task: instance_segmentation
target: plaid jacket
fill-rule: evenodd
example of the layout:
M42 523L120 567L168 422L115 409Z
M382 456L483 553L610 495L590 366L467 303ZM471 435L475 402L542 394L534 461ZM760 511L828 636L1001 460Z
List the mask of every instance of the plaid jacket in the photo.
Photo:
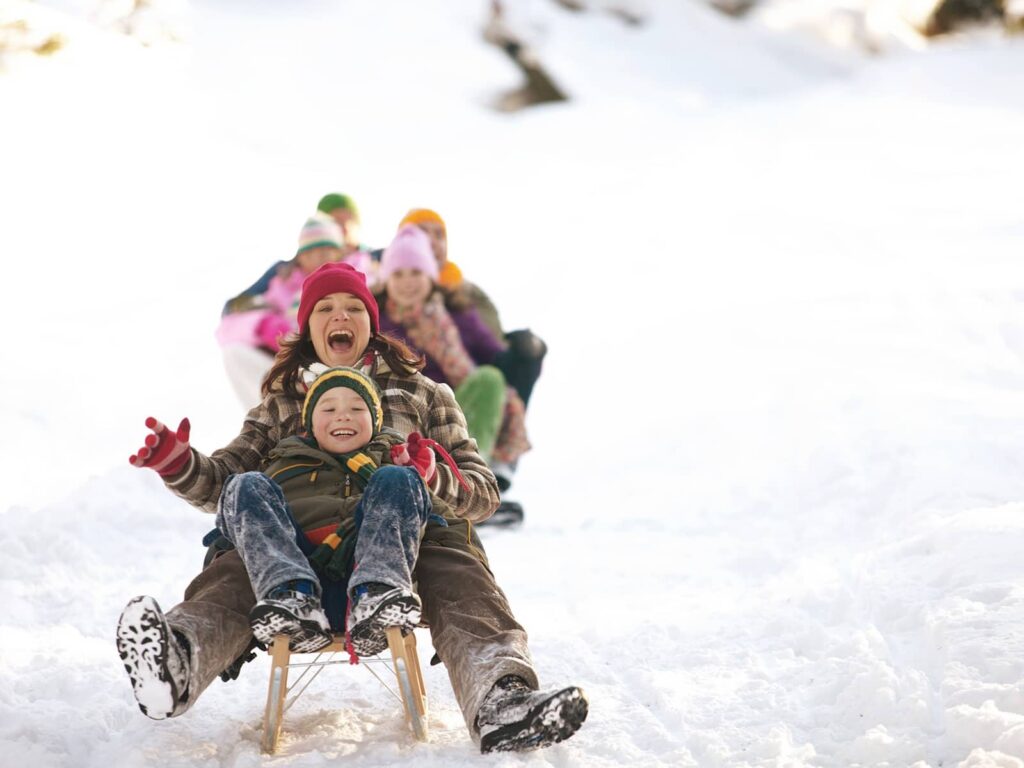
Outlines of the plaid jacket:
M448 450L470 488L464 489L445 462L438 457L433 490L440 499L449 504L457 516L476 522L490 517L500 501L496 480L478 451L476 441L468 435L464 416L450 388L436 383L418 373L408 376L397 376L378 356L370 373L383 393L384 425L405 435L415 431L435 440ZM231 443L207 456L193 448L188 462L181 474L165 480L166 485L178 496L207 512L216 513L221 490L226 479L233 474L262 469L271 451L282 438L301 433L300 414L301 402L278 392L273 392L247 414L241 432Z

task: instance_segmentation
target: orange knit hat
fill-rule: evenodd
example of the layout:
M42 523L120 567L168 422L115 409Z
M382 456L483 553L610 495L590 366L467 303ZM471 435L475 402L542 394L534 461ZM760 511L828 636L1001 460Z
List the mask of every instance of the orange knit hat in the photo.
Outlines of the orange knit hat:
M430 209L422 208L414 208L409 211L399 224L399 229L408 224L418 225L424 222L433 222L439 224L447 237L446 227L445 223L438 213ZM438 281L443 287L456 288L463 280L462 272L451 260L447 260L441 265Z
M438 279L439 284L448 288L455 288L459 286L463 280L463 277L460 268L451 261L446 261L444 265L440 268L440 273Z
M424 208L414 208L409 211L401 221L398 228L408 224L418 225L425 222L433 222L439 224L446 235L446 226L442 218L435 211Z

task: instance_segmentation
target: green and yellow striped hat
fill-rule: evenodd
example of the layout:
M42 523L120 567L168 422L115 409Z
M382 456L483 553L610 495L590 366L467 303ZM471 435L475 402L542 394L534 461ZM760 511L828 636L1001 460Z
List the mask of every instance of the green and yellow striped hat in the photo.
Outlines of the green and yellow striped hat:
M383 413L381 393L374 380L358 369L341 366L330 368L319 375L309 387L301 412L302 423L307 432L312 435L313 412L319 399L325 392L334 387L346 387L356 392L366 402L372 417L374 438L383 426Z

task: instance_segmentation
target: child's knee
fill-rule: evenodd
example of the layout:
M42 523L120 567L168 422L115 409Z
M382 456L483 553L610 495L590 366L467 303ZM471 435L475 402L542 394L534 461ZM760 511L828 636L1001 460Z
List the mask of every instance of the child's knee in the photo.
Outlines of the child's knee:
M423 483L415 469L410 466L385 465L375 470L364 495L406 498L416 493L423 487Z
M479 386L488 390L503 391L506 385L506 380L504 374L496 367L492 365L484 365L479 367L475 374Z
M253 471L233 475L228 479L227 484L234 486L235 492L249 491L250 492L264 492L275 488L276 484L268 476L261 472Z
M532 360L539 361L543 359L547 351L546 343L529 329L523 329L510 332L505 335L509 350L516 356L525 360Z
M381 504L387 506L394 504L423 520L430 514L431 504L424 483L414 468L405 466L385 465L375 470L363 498L373 504Z
M468 407L472 410L481 408L488 412L502 408L506 394L507 383L504 373L496 367L491 365L485 365L478 368L460 384L455 393L457 401L462 405L464 410Z
M225 482L221 497L221 511L235 511L238 507L243 507L254 498L265 500L283 499L279 487L271 479L261 472L246 472L233 475Z
M410 467L391 465L380 466L374 473L371 482L377 485L385 485L404 484L409 483L416 479L415 470Z

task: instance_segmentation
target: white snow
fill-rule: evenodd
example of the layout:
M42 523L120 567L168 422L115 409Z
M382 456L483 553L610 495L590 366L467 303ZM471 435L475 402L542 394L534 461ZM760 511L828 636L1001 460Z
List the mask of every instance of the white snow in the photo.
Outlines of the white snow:
M216 682L185 717L156 723L139 714L114 646L115 619L129 598L148 593L170 608L200 566L210 518L171 496L152 473L127 466L149 417L192 420L194 445L209 452L229 441L242 421L212 339L221 304L289 251L303 219L324 191L349 191L362 206L366 241L384 245L407 207L434 206L449 221L452 259L494 296L509 327L532 326L551 348L529 415L534 451L523 460L515 488L529 519L519 532L484 531L491 564L525 627L543 682L582 684L592 702L588 723L566 744L527 756L477 756L441 667L426 669L433 742L413 742L391 697L361 669L331 669L288 714L278 765L825 766L1024 767L1024 460L1024 273L1023 269L1024 39L988 36L867 60L690 3L648 0L648 25L633 29L595 8L581 15L533 2L537 49L575 101L504 117L485 106L519 74L479 37L485 2L228 2L172 6L185 40L148 45L95 26L84 1L7 5L68 41L53 57L9 56L0 75L0 241L6 288L0 313L9 354L0 370L3 473L0 538L0 766L257 766L268 660L262 657L231 684Z

